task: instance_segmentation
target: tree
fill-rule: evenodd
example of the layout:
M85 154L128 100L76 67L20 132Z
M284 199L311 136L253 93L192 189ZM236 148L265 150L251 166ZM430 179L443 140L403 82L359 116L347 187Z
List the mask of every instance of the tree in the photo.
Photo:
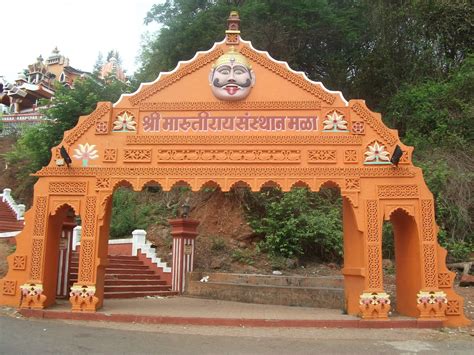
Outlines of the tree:
M77 124L79 116L91 113L95 108L98 101L116 101L122 93L129 91L129 87L117 80L112 80L106 84L94 78L88 77L74 81L73 88L57 85L54 98L51 103L47 102L41 102L47 108L40 111L50 120L39 125L30 127L19 137L12 150L5 155L8 163L14 170L14 174L20 184L14 192L19 197L27 201L32 194L33 183L37 180L30 175L49 163L51 156L51 148L59 144L63 137L64 131L71 129Z
M441 241L451 252L451 257L455 259L464 259L474 248L474 197L472 193L474 189L474 130L471 125L474 120L474 55L469 55L460 67L452 71L448 78L436 81L432 80L404 86L391 98L387 111L387 121L399 130L406 143L416 147L414 154L415 163L423 168L426 181L435 198L437 219L441 229Z
M358 44L351 40L360 37L365 27L359 16L363 11L360 5L350 1L301 0L288 2L272 0L262 1L199 1L169 0L162 4L153 6L145 19L145 23L158 22L163 25L159 33L144 44L141 55L142 67L137 74L138 80L154 80L160 71L170 70L174 68L179 60L191 58L197 50L208 50L215 41L224 36L225 25L224 20L229 14L231 10L238 9L241 15L243 38L251 38L256 47L267 50L275 58L287 61L293 69L305 71L312 79L324 81L329 88L347 89L354 56L350 53L358 49Z
M93 68L93 74L95 77L99 77L103 66L104 65L103 56L101 52L99 52L99 53Z
M111 58L115 58L118 64L120 65L122 62L121 56L117 50L110 50L107 55L106 60L108 62L109 62Z
M174 68L180 60L190 59L196 51L209 49L213 43L224 35L225 19L231 10L237 9L241 14L243 38L252 40L255 47L268 51L274 58L287 61L292 69L304 71L312 80L322 81L329 89L342 91L346 97L364 98L373 109L384 113L390 99L404 83L412 83L430 78L443 78L460 65L473 48L474 28L470 20L474 17L474 9L468 0L449 2L442 0L421 1L383 0L297 0L291 1L259 0L232 1L228 0L168 0L152 7L145 18L145 23L157 22L162 25L160 32L144 41L140 57L142 65L137 74L138 81L153 81L161 71L168 71Z

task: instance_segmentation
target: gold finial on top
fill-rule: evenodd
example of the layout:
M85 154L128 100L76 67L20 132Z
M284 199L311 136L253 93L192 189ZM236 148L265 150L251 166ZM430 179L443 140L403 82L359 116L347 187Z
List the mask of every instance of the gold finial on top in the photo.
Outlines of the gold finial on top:
M239 15L237 11L231 11L231 12L228 19L227 18L228 28L225 33L226 33L226 44L232 45L239 44L240 24L240 20Z

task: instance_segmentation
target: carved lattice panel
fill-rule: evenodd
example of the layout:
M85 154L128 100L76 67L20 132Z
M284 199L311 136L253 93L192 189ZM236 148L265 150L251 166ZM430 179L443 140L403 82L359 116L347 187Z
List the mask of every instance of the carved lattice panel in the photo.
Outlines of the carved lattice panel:
M222 162L226 163L231 162L260 163L264 162L281 163L296 162L300 161L301 153L299 150L192 150L174 150L158 150L157 155L157 160L161 162L206 162L217 163Z
M345 190L358 191L360 188L360 179L354 178L346 178L345 181Z
M109 190L111 187L111 179L109 178L97 178L96 181L96 190Z
M353 134L357 134L361 135L365 134L365 123L362 121L353 121L352 123L351 130Z
M150 149L125 149L124 152L124 162L138 162L147 163L151 162L152 156L152 150Z
M368 278L369 284L369 288L382 288L383 284L381 274L381 246L377 244L373 245L373 244L368 246L368 269L369 273Z
M424 244L423 247L424 266L425 282L425 287L437 287L437 272L436 267L435 244Z
M117 161L117 149L113 148L105 148L104 151L103 161L106 162L112 163Z
M357 150L345 150L344 153L344 163L357 163L358 161L358 157Z
M94 240L88 239L82 239L81 242L80 260L79 275L78 282L93 282L94 255Z
M384 199L410 198L417 198L419 194L417 185L378 185L378 194L379 198Z
M441 273L438 273L438 287L443 288L450 288L452 285L453 284L454 274L449 272L443 273L439 272Z
M183 178L200 177L213 177L217 176L224 177L247 176L272 177L280 177L313 178L317 176L322 178L327 177L389 177L393 178L400 177L414 177L415 173L412 169L399 167L398 169L378 167L310 167L306 168L294 167L247 167L201 167L197 168L181 167L144 167L124 168L120 167L102 168L93 167L85 168L76 168L62 169L51 167L42 169L37 175L40 176L67 176L71 177L80 176L108 176L128 178L133 177L149 177L156 178L172 176L179 176Z
M422 228L423 240L428 242L433 241L435 238L433 208L433 200L421 200L422 224Z
M93 196L88 196L86 199L86 206L85 215L83 219L83 226L82 233L83 237L88 238L93 238L95 229L96 205L97 197Z
M41 239L35 238L34 240L33 238L32 250L31 263L30 278L33 280L41 280L42 257L43 251L43 239Z
M15 255L13 259L13 270L25 270L26 268L27 255Z
M335 163L337 162L336 155L336 150L331 150L320 149L316 150L309 150L308 153L308 162L311 163Z
M461 313L461 309L460 304L458 300L450 300L448 299L446 311L446 315L460 315Z
M87 191L87 183L85 182L70 182L65 181L61 182L50 182L49 185L49 193L52 194L85 194Z
M95 134L98 135L104 135L109 133L109 125L107 121L97 121L96 124Z
M5 295L7 295L14 296L16 293L16 289L17 281L13 280L4 280L3 283L2 293Z
M377 200L367 200L367 237L369 243L376 243L380 242L379 232L378 209Z
M33 231L33 235L36 236L42 236L44 235L46 219L46 212L47 198L45 197L38 197L36 200L36 204L35 221Z
M361 145L362 141L361 136L341 135L336 135L328 134L323 136L311 135L285 136L264 136L214 135L216 136L194 135L181 136L173 135L135 135L126 137L126 145L180 145L184 144L199 145L271 145L292 144L329 145Z

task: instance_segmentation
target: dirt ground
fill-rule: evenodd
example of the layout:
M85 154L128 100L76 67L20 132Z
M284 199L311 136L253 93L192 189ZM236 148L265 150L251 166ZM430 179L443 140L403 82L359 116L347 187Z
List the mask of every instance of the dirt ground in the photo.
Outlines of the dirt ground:
M6 274L8 270L7 257L9 255L14 252L15 248L15 246L11 245L3 240L0 240L0 278L3 278Z

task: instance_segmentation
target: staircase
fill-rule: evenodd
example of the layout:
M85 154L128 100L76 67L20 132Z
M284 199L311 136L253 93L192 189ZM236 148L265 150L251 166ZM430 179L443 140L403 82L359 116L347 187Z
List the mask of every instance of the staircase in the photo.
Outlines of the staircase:
M23 220L17 220L16 213L12 210L8 204L0 199L0 233L13 232L22 230L24 226Z
M109 255L108 258L109 265L106 267L104 297L107 298L132 298L150 296L169 296L176 295L176 292L171 291L171 286L161 279L157 272L153 268L146 265L136 256L119 256ZM71 256L70 273L70 281L71 285L77 281L78 272L79 252L73 252Z

